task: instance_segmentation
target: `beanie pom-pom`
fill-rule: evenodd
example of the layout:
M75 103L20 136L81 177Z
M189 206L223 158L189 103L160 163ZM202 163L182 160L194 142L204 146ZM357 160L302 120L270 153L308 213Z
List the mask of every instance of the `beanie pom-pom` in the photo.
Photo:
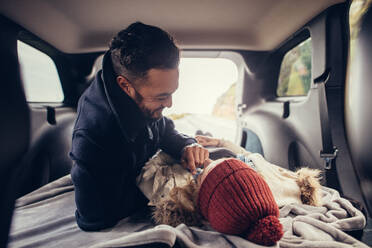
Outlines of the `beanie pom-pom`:
M257 221L255 225L251 228L246 236L247 239L255 243L263 245L269 246L273 245L282 238L283 234L283 228L279 220L276 216L270 215Z

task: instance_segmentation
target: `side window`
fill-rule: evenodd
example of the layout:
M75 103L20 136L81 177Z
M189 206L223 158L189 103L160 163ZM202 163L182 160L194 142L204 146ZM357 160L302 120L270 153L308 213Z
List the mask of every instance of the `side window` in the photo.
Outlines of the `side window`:
M281 97L294 96L302 96L307 95L310 88L311 82L311 67L312 53L311 38L309 38L286 53L283 59L280 70L277 92L277 96Z
M27 101L30 102L61 102L64 100L64 96L59 77L56 67L52 59L44 53L18 40L18 55L22 80Z

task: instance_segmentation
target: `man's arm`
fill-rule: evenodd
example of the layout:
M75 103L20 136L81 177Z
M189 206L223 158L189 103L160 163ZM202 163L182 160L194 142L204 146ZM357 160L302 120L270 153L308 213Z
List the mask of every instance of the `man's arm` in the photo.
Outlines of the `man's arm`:
M129 161L118 160L115 154L111 154L94 141L92 137L82 130L74 131L72 149L70 155L74 161L74 166L71 171L71 175L75 188L75 200L77 208L75 215L78 226L83 230L88 231L95 231L110 227L116 224L120 219L129 215L142 206L146 206L146 199L130 179L130 170Z
M75 162L75 164L71 171L71 176L74 184L75 190L75 201L77 209L75 213L76 220L78 225L82 230L87 231L94 231L106 228L112 226L117 222L113 215L111 215L112 211L109 211L108 203L104 201L102 196L100 187L97 183L97 179L90 175L90 174L84 167L81 162ZM106 210L104 205L107 205Z
M196 139L195 139L184 134L179 133L175 128L173 121L165 117L163 119L163 127L164 129L162 133L160 145L160 148L164 151L172 156L177 159L180 159L182 155L184 147L188 146L189 145L197 143Z

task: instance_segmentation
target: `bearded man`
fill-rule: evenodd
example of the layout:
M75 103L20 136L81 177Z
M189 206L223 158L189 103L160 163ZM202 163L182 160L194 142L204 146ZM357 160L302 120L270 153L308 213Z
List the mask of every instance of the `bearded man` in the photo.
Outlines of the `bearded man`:
M77 208L75 214L78 226L84 231L94 231L113 226L121 219L130 215L147 204L147 199L136 186L136 179L145 163L160 149L182 161L183 166L195 174L197 167L201 167L209 155L206 149L197 144L195 139L177 132L172 121L162 115L163 108L172 107L172 95L178 88L180 52L172 37L160 28L136 22L119 32L111 41L110 48L104 56L102 68L97 74L94 80L81 97L78 104L77 117L73 133L70 156L74 162L71 174L75 189L75 200Z

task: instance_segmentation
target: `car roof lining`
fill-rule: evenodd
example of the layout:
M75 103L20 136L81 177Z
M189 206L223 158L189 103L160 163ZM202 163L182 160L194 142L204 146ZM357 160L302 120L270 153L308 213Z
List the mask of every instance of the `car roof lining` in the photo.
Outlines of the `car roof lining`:
M345 0L258 0L248 1L244 0L228 1L224 0L184 1L165 0L156 2L143 0L132 1L128 0L82 0L78 1L70 0L36 0L32 1L22 0L13 0L0 5L0 13L17 23L63 52L68 53L80 53L101 51L106 50L111 37L134 21L139 21L161 27L170 32L176 39L182 49L230 49L264 51L271 50L277 47L286 39L317 15L327 8Z

